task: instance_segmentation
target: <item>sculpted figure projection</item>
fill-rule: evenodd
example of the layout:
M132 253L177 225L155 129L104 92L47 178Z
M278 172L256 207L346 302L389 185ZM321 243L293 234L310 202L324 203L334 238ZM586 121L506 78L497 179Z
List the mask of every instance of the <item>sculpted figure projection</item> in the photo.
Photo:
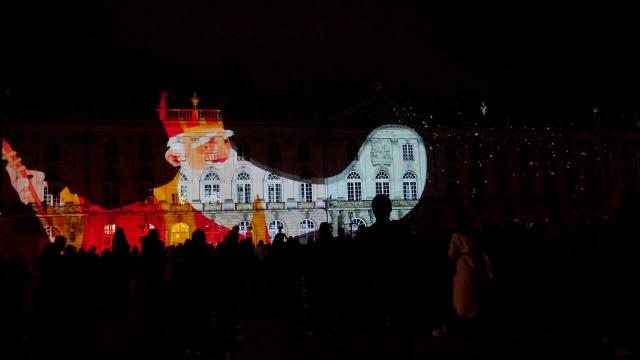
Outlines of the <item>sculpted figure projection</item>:
M95 246L100 250L111 246L111 239L117 227L123 227L129 239L138 239L150 229L157 229L168 245L183 242L196 229L205 229L208 241L219 242L233 226L239 226L241 237L252 237L254 241L269 241L278 232L285 232L289 235L313 234L321 222L330 220L327 212L340 212L346 218L330 217L335 221L334 228L341 226L347 228L370 224L366 201L381 193L400 203L404 210L396 214L396 219L406 215L420 197L426 183L426 152L420 136L411 129L402 125L392 125L376 128L369 135L358 152L359 156L337 175L313 181L299 175L280 173L264 165L253 163L244 156L239 156L230 142L234 132L224 127L219 110L204 110L197 107L199 100L195 94L192 98L193 109L171 109L166 106L167 93L162 93L158 110L159 118L169 139L164 157L167 162L179 170L171 181L150 190L146 200L113 208L92 203L65 186L60 193L52 194L47 183L47 175L43 171L28 169L6 139L3 139L2 154L11 184L24 204L30 204L51 238L63 234L77 246L86 247Z

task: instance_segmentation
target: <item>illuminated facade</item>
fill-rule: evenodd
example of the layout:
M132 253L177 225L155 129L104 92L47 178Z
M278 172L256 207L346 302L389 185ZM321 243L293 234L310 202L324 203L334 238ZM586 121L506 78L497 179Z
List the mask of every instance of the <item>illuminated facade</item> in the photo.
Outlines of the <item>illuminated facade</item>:
M64 234L72 244L84 247L108 248L117 227L122 227L135 244L151 229L157 229L168 244L182 243L196 228L203 228L212 242L219 242L231 227L239 226L241 235L269 242L279 231L292 236L313 234L322 221L331 221L337 234L339 228L352 233L361 225L369 226L375 221L370 211L370 201L377 192L389 195L397 208L391 216L396 219L403 217L417 204L426 183L426 151L420 136L404 125L387 125L374 129L359 149L353 152L358 154L342 173L327 177L313 176L324 163L316 157L321 151L305 141L297 145L298 159L307 164L293 173L257 162L250 157L248 145L244 143L232 147L230 139L234 132L223 127L219 111L195 109L167 109L161 102L160 119L169 138L163 150L158 147L158 140L144 135L144 124L138 130L131 123L116 136L106 123L104 133L97 132L96 144L89 145L88 153L83 153L77 143L59 144L59 137L51 133L35 135L31 128L32 137L45 136L44 163L57 163L38 172L29 167L28 175L13 175L15 189L27 187L29 177L34 191L31 197L21 201L44 205L33 207L50 239ZM152 186L154 161L162 152L170 164L179 168L173 180L161 186ZM76 168L77 174L89 170L92 174L84 189L70 188L63 184L57 171L70 171L88 156L85 166L96 170ZM278 163L282 157L279 143L269 140L265 150L269 161ZM80 139L82 135L71 135L79 126L67 126L65 139ZM139 141L137 152L127 143L135 132ZM137 169L138 178L125 178L129 173L122 168ZM32 159L37 156L28 152L21 157ZM92 150L101 147L105 150L91 154ZM137 153L139 159L123 155ZM98 197L102 201L94 202L87 199Z
M403 125L385 125L375 129L365 140L351 163L340 174L327 178L326 183L329 198L328 217L334 229L342 228L351 233L355 233L359 225L368 226L375 222L370 203L375 195L382 194L389 196L393 203L392 219L400 219L415 207L421 197L427 181L427 156L423 140L415 131Z
M42 170L31 174L37 196L44 205L40 217L48 220L42 224L50 236L63 234L77 246L95 245L99 250L108 247L116 226L124 227L129 240L133 245L151 228L156 228L168 244L181 242L197 228L204 228L210 240L219 241L231 226L238 225L243 233L251 232L254 241L270 239L279 228L289 236L312 232L325 220L349 233L360 224L371 226L370 200L378 193L389 194L394 206L393 219L408 217L423 220L436 213L446 227L451 225L457 211L470 208L481 219L497 221L509 217L546 219L556 215L562 223L571 224L591 212L606 213L639 192L640 139L636 131L573 129L503 129L413 126L415 130L392 122L388 104L365 104L329 120L305 123L226 121L223 129L218 110L182 109L167 109L163 131L149 132L158 125L158 120L88 121L74 119L14 121L9 138L29 169ZM5 254L8 242L22 244L33 238L25 209L5 172L0 190L0 242ZM218 135L202 141L197 132L199 124L180 124L188 117L206 120L203 128ZM162 177L169 147L174 168L170 178ZM192 142L199 150L187 155ZM185 145L186 128L191 130Z

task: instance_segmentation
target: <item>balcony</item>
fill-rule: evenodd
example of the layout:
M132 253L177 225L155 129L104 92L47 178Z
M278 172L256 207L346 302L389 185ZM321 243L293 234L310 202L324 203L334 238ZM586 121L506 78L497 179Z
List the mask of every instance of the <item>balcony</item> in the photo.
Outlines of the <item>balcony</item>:
M238 210L253 210L253 204L251 203L236 203L235 205L235 209Z
M395 208L411 208L415 207L418 203L418 200L408 200L400 199L398 200L392 200L392 207Z
M206 211L218 211L222 210L222 204L220 203L204 203L203 206L203 210Z
M300 209L314 209L316 204L314 203L316 202L298 202L297 204L297 208Z
M267 209L272 210L281 210L285 209L285 203L283 202L268 202L267 205Z
M185 121L192 121L201 120L214 121L221 120L220 110L190 109L166 109L157 111L166 111L166 120Z
M44 210L46 215L60 215L64 214L68 215L77 214L89 214L89 206L84 204L67 203L63 205L61 204L56 206L52 206L48 205Z
M371 200L359 200L355 201L339 200L332 200L328 202L330 208L371 208ZM416 206L419 200L411 200L397 199L392 201L392 208L411 208Z

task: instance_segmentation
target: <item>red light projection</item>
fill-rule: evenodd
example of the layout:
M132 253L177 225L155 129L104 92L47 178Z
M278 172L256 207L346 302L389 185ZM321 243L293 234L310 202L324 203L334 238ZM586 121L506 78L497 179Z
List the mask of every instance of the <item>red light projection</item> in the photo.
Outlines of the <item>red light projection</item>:
M32 204L34 211L51 240L58 235L64 235L74 246L85 248L95 247L99 251L109 248L117 227L123 228L130 242L135 245L151 229L156 229L167 246L183 243L195 229L203 229L209 242L219 243L234 226L238 226L241 239L251 237L255 243L268 242L279 232L294 236L313 237L321 222L330 222L336 234L339 228L354 236L360 226L368 226L374 222L370 209L371 198L380 193L391 198L395 211L391 215L395 220L406 216L418 203L427 182L427 159L424 143L420 135L409 127L399 124L382 125L371 131L359 149L352 149L342 171L312 178L305 167L322 167L323 160L311 158L307 134L297 139L295 134L286 137L299 143L288 144L281 162L293 162L297 150L298 160L303 165L292 173L276 170L281 155L277 141L284 141L281 135L264 136L262 124L251 138L271 156L270 166L260 164L248 155L247 143L235 150L230 141L235 132L224 128L220 110L199 109L196 93L191 99L194 108L176 109L167 107L167 94L163 93L157 110L160 121L168 138L167 147L161 150L167 163L180 170L154 184L152 175L137 183L141 201L125 201L125 206L119 206L121 200L132 197L120 195L120 184L124 184L113 169L128 163L143 164L141 178L159 164L149 155L137 162L127 157L122 163L117 161L117 143L111 137L105 143L105 155L98 159L96 166L68 167L65 180L53 173L27 169L7 139L3 139L3 158L13 187L24 204ZM76 182L77 171L93 171L104 176L95 176L85 186ZM101 177L104 197L96 196L95 188ZM143 132L143 141L151 143L158 135L148 138ZM93 155L86 155L86 163L90 162ZM321 156L337 157L335 152ZM50 166L46 161L35 166ZM324 154L318 147L313 153Z
M95 247L99 250L111 247L111 240L117 227L123 228L130 240L134 235L138 240L151 229L158 229L161 234L167 234L163 240L172 245L180 243L191 236L191 232L196 229L205 229L208 240L214 243L220 242L231 229L215 222L191 206L186 198L181 198L177 205L171 195L180 194L179 185L180 173L170 182L153 190L153 198L114 209L107 209L89 202L66 187L59 194L60 207L46 207L46 202L40 194L47 185L42 172L28 170L10 144L3 138L2 147L2 156L7 162L7 168L12 184L23 203L32 205L36 214L52 239L59 234L72 238L76 244L83 248ZM205 110L197 109L198 99L196 95L192 98L194 109L166 109L166 93L163 93L158 111L165 130L170 139L169 148L165 155L166 160L174 166L185 166L192 170L201 170L208 164L227 161L232 148L229 138L234 132L224 129L219 110ZM253 222L257 228L239 236L242 239L259 231L263 240L269 241L269 235L266 231L264 212L258 195L254 203Z

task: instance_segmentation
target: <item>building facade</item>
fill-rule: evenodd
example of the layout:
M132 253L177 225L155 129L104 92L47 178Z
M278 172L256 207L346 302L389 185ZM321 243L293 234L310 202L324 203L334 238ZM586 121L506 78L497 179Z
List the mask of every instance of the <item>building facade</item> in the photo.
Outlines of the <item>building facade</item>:
M384 194L390 197L394 205L392 218L399 219L411 211L422 195L427 179L427 149L418 133L404 125L385 125L373 129L359 147L351 146L353 160L344 164L344 170L332 176L319 176L325 164L321 154L336 155L330 151L322 151L317 142L307 136L301 139L293 133L284 138L281 133L292 129L299 134L300 129L282 124L280 136L266 137L267 164L262 164L250 156L246 142L233 146L223 160L215 148L196 153L194 144L205 144L201 139L209 129L202 133L182 132L170 137L163 148L159 139L145 136L144 121L137 124L130 122L123 128L106 124L91 124L90 129L84 129L68 119L57 126L45 125L40 133L39 126L15 127L12 132L26 134L12 140L43 141L42 153L38 154L22 146L20 155L26 161L36 159L33 163L46 164L38 170L28 166L38 199L44 206L38 214L49 240L63 234L73 245L87 247L87 239L100 239L91 243L99 250L110 247L111 239L118 227L124 228L131 242L136 243L151 229L158 229L163 240L172 245L182 242L197 228L203 228L212 242L219 242L230 227L239 226L241 236L251 236L255 242L269 241L279 232L294 236L303 234L303 241L314 234L322 222L331 221L335 235L341 229L353 235L359 225L370 226L375 220L370 209L370 201L377 194ZM168 149L181 160L176 176L164 185L154 186L154 167L158 167L158 159ZM277 169L280 160L294 155L303 165L295 170ZM298 139L295 155L283 153L277 141L287 139ZM87 180L68 187L60 172L78 177L88 170ZM260 132L261 124L244 124L243 133ZM5 200L16 189L4 184L2 191ZM5 208L18 207L22 204L9 204L5 201ZM5 221L4 230L10 232L11 224ZM254 149L261 142L251 142ZM165 122L180 121L168 118Z
M393 103L367 103L325 121L292 123L225 120L225 128L233 130L231 150L225 162L213 162L196 170L185 165L177 169L168 166L164 157L173 134L168 135L156 120L9 119L3 133L18 152L27 168L41 171L47 183L37 190L50 220L45 231L51 236L63 234L78 247L85 237L100 239L99 250L108 246L116 227L123 226L118 219L127 218L125 229L130 242L135 243L153 226L168 244L182 241L204 223L210 240L219 241L227 228L237 224L243 233L250 231L254 240L266 240L278 231L296 235L313 232L324 220L350 234L360 225L370 226L374 220L370 210L370 200L378 193L389 194L394 206L392 219L408 218L412 224L435 218L444 226L452 226L455 215L462 210L474 212L479 220L499 221L508 218L553 220L570 226L593 213L605 214L629 201L639 192L640 136L636 130L624 131L612 129L548 128L431 127L427 124L401 125L390 115ZM5 253L11 252L12 244L23 245L33 241L35 228L32 223L33 211L20 202L6 172L0 178L0 243ZM88 201L84 204L71 194L79 194Z

